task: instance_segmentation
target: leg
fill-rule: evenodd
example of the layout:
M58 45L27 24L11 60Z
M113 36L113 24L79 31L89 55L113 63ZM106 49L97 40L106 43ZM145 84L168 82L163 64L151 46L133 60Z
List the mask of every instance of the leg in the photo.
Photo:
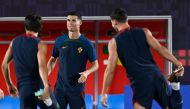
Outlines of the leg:
M45 103L41 100L40 101L37 97L35 98L37 103L40 108L41 109L47 109L47 107Z
M155 99L163 109L165 109L169 107L169 109L182 109L182 100L179 90L179 83L171 83L172 92L171 90L166 82L167 81L163 78L165 77L161 78L160 77L160 81L157 81L156 88Z
M34 96L32 92L33 92L31 87L29 86L23 86L19 88L19 95L20 99L19 97L20 101L20 109L36 109L37 108L37 104L35 100ZM28 90L29 89L31 90Z
M37 98L36 98L39 106L40 108L41 109L59 109L60 108L58 103L55 97L52 92L51 87L50 89L50 97L52 101L52 105L51 106L47 106L44 102L45 101L42 101Z
M168 103L170 103L169 107L172 109L182 109L182 103L183 105L182 97L179 90L179 83L171 83L172 88L172 92L170 96L170 102Z
M53 93L52 92L51 87L50 90L50 96L53 103L50 107L47 108L49 109L60 109L60 107Z
M154 85L153 78L151 81L151 78L148 78L149 80L143 78L142 80L141 78L133 84L132 83L131 87L133 91L133 105L135 109L151 109L152 105L153 96L154 90Z
M68 104L68 100L65 93L64 92L61 88L55 87L54 92L55 97L60 107L60 109L66 109L66 108Z
M142 106L137 102L135 102L134 105L134 109L146 109L146 108Z
M81 94L77 95L68 95L70 109L86 109L84 97L85 95L83 91Z
M156 81L155 88L154 98L162 108L163 109L168 109L169 107L169 95L171 94L171 90L170 90L166 81L164 77L162 76L163 77L159 77L159 78L154 81Z
M171 109L182 109L182 103L183 105L182 97L179 90L180 90L180 82L182 75L183 77L184 72L184 68L181 66L178 67L178 68L174 70L172 74L170 75L168 79L171 83L172 93L170 97L170 105L169 105Z

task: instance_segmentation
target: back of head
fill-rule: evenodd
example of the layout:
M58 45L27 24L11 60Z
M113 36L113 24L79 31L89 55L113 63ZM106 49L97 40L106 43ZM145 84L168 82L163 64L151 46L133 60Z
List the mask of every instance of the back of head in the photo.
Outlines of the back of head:
M110 16L111 20L116 20L121 23L126 23L127 21L127 13L125 9L120 8L116 8L111 14Z
M39 32L41 29L41 19L42 21L41 16L34 14L29 14L31 15L27 15L25 18L25 22L24 22L26 30L35 32Z
M78 16L76 17L80 20L82 20L82 17L80 13L75 11L72 11L68 13L67 16L71 15L72 16Z

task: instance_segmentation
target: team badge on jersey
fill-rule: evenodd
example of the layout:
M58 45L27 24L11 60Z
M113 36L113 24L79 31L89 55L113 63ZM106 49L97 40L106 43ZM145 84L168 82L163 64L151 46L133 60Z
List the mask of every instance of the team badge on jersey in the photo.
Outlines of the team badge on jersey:
M65 46L60 47L63 49L68 48Z
M78 53L80 54L83 50L83 48L81 47L78 48Z

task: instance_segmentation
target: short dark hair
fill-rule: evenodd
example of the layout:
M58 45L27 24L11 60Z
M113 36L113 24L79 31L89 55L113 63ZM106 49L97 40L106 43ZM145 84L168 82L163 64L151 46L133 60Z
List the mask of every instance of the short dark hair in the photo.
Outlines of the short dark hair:
M76 11L72 11L68 13L67 16L72 15L73 16L77 16L78 18L78 19L82 20L82 17L80 13Z
M29 14L31 15L27 15L25 18L25 22L24 22L26 30L37 32L39 32L41 29L41 20L42 20L41 16L40 16L36 14Z
M118 22L125 23L127 20L127 13L125 9L120 8L116 8L111 14L110 16L111 20L117 20Z

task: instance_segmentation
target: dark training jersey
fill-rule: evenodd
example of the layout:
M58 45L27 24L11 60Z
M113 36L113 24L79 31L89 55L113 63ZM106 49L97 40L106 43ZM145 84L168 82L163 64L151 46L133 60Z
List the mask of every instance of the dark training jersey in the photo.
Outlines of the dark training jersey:
M39 73L38 60L37 61L38 44L40 41L39 39L34 36L23 34L24 35L20 35L15 38L12 43L12 50L13 54L14 66L15 69L18 86L19 87L23 85L33 85L37 83L38 84L41 80Z
M86 70L86 66L88 59L92 62L98 59L97 58L95 51L95 50L91 42L83 35L82 35L77 39L69 39L68 35L62 35L56 39L55 44L53 50L52 56L56 58L58 57L59 59L59 71L56 85L60 86L62 88L67 91L71 93L79 93L83 91L84 91L85 84L79 84L78 82L78 78L80 77L79 73L84 71Z
M115 38L117 47L117 50L118 56L121 62L125 68L129 79L130 80L132 85L136 80L144 78L148 80L149 79L145 77L148 75L157 75L161 76L161 73L154 61L148 44L146 40L146 37L144 32L143 29L139 28L134 28L132 29L126 29L121 31L117 34Z

